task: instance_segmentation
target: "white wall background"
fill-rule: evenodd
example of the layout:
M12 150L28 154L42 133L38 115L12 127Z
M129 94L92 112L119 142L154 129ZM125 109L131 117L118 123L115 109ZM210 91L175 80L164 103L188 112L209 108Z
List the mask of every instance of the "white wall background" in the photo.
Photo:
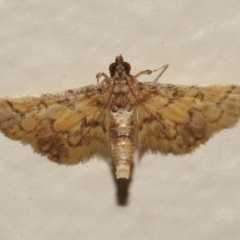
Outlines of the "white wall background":
M158 239L211 240L240 239L240 125L234 128L222 131L194 153L183 157L148 154L136 162L125 205L118 204L117 188L109 167L105 162L93 159L86 164L70 167L60 166L32 152L31 148L0 135L0 239L12 240L21 239L31 240L59 239L64 240L87 239L123 239L154 240ZM132 74L145 69L153 69L168 63L170 67L161 78L161 82L177 84L240 84L240 0L234 0L184 0L178 1L160 0L120 1L38 0L30 1L0 0L0 97L37 93L54 92L96 83L95 74L101 71L108 73L108 65L121 53L132 66ZM151 82L156 76L148 76L144 79Z

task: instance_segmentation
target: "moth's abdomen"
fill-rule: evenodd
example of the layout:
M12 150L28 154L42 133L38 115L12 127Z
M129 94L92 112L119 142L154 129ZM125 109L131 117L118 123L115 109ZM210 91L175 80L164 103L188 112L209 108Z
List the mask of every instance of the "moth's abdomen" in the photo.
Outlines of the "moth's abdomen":
M130 170L132 163L133 159L134 147L134 140L133 117L133 110L129 111L122 109L116 112L111 112L110 133L111 148L111 152L112 158L116 168L116 178L129 178L130 174Z

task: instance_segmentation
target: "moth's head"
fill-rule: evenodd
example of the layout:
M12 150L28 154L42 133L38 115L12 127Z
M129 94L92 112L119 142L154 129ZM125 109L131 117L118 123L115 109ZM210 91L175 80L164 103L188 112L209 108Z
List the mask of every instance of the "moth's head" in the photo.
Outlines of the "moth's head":
M124 62L123 58L120 54L119 56L117 56L114 63L110 64L109 68L110 74L111 77L115 76L120 77L122 77L126 75L129 76L130 74L131 67L129 63L128 62Z

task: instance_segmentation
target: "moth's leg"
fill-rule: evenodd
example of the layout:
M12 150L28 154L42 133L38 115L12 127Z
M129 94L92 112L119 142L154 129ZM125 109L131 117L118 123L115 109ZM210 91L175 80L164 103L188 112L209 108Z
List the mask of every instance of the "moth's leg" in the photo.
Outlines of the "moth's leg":
M145 74L148 75L152 74L154 72L162 70L155 80L153 81L155 82L159 79L166 70L167 69L169 65L167 65L169 64L165 65L160 68L153 70L146 70L142 71L135 75L136 78L140 76Z
M97 81L98 84L99 82L99 78L104 77L107 79L109 79L109 77L103 72L101 72L96 75Z

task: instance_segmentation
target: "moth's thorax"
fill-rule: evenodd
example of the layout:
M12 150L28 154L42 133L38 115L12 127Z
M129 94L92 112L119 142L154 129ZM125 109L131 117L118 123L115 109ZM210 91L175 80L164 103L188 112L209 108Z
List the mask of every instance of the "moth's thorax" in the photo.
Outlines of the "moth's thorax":
M116 112L120 109L126 109L124 110L129 111L132 109L132 105L130 100L131 96L131 92L129 87L127 83L127 76L123 77L125 78L113 78L114 83L113 84L112 94L111 103L111 111Z
M121 58L119 59L117 58L115 63L111 64L110 67L110 73L112 77L111 79L113 84L112 93L110 104L110 109L112 112L116 112L119 110L123 110L130 111L132 110L131 97L131 93L129 85L132 76L129 74L130 69L127 64L128 63L122 62L121 63Z

